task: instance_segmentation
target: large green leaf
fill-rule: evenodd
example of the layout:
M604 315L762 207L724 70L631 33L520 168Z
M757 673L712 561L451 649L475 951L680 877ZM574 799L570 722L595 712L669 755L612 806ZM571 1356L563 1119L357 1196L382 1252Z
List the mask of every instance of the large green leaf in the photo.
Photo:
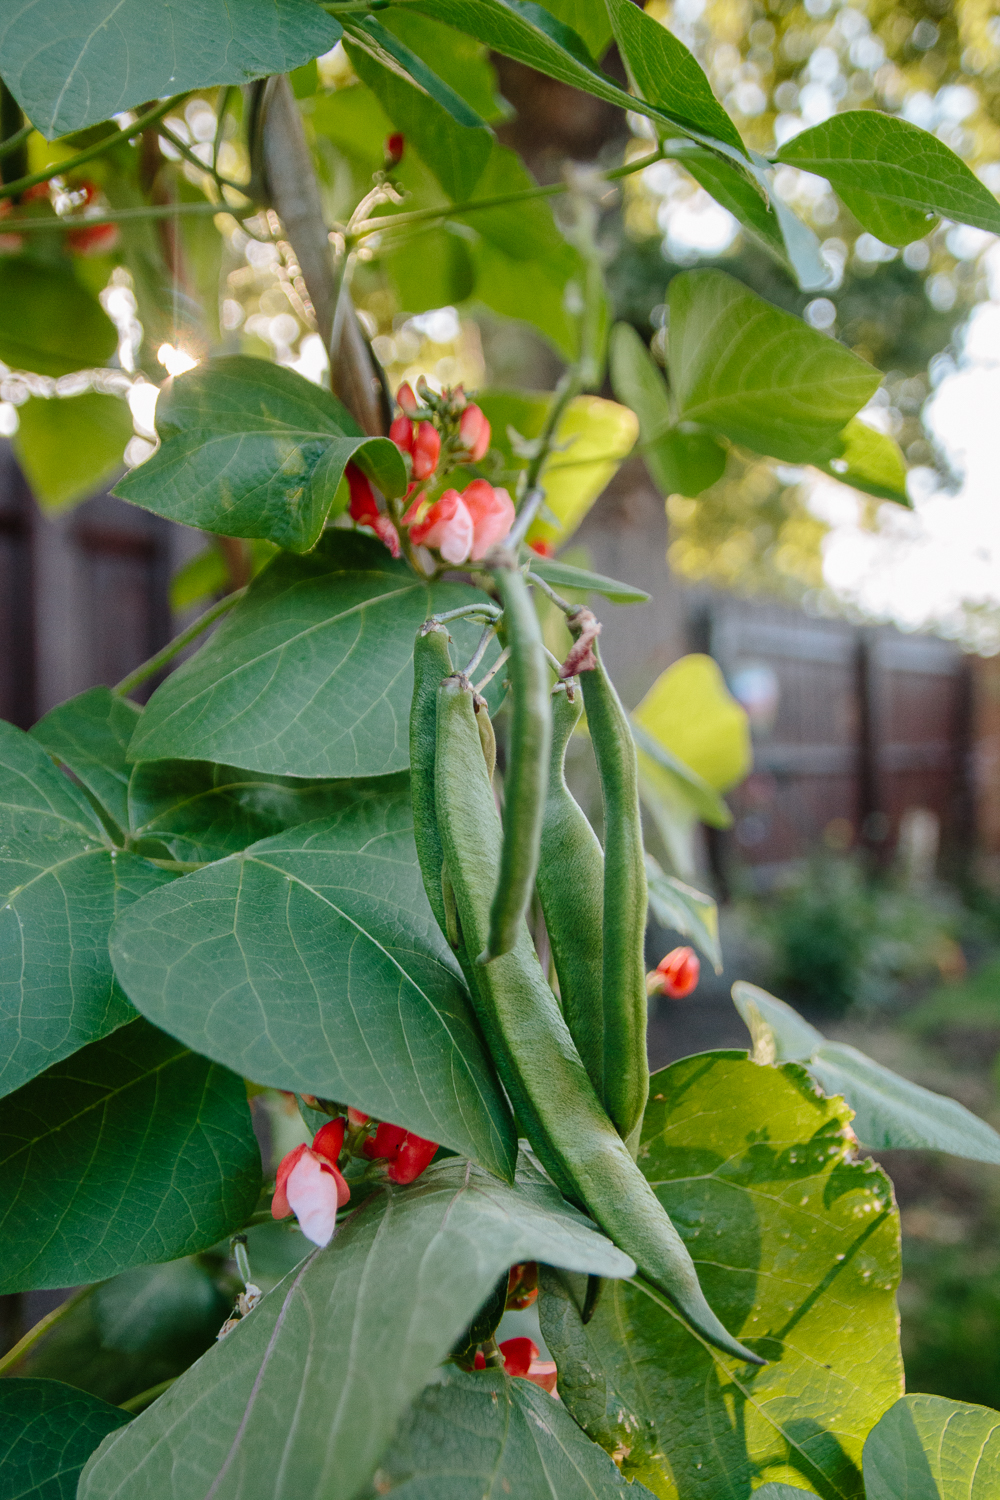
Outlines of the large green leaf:
M1000 1413L986 1407L954 1401L935 1395L913 1394L902 1397L878 1422L865 1442L863 1466L867 1500L991 1500L1000 1493Z
M726 451L710 434L696 431L682 431L674 427L669 395L664 379L636 330L630 324L620 323L613 329L610 344L610 374L616 397L633 410L639 421L639 441L645 463L656 486L664 497L677 493L693 497L720 478L726 463Z
M715 145L724 144L736 159L746 156L746 151L736 126L716 99L706 75L686 46L664 25L627 0L606 0L616 40L639 97L660 109L672 122L694 138Z
M479 115L414 53L372 16L355 19L345 18L347 40L344 46L359 77L375 94L395 125L418 143L419 152L445 190L456 202L469 197L479 180L493 149L493 135Z
M45 751L27 735L0 720L0 972L0 1095L6 1094L86 1044L110 1033L135 1015L114 979L107 948L107 934L117 912L171 876L132 854L115 851L87 797L53 766Z
M629 17L612 16L633 53L629 61L651 85L649 97L632 97L596 66L584 42L562 19L530 0L408 0L408 8L468 32L502 55L509 56L545 74L627 110L633 110L672 127L730 155L741 156L743 152L735 127L713 98L707 80L689 52L675 37L664 43L644 36L636 43Z
M31 1378L13 1378L0 1381L0 1466L3 1474L2 1493L10 1500L73 1500L82 1467L104 1437L132 1420L129 1414L96 1397L55 1380Z
M57 510L93 495L122 469L124 448L132 435L133 425L128 405L118 397L91 392L72 397L48 400L32 399L18 409L19 425L14 440L15 455L36 500L46 510Z
M627 1275L632 1264L531 1169L522 1169L516 1190L463 1163L447 1161L431 1166L411 1188L378 1193L348 1219L328 1249L315 1253L135 1423L133 1441L104 1443L81 1479L80 1500L103 1500L146 1493L160 1500L184 1500L209 1492L215 1500L260 1495L272 1500L351 1500L366 1488L400 1419L508 1266L531 1259L604 1275Z
M114 694L105 685L91 689L55 707L33 726L29 734L63 765L67 766L110 815L122 832L129 830L128 789L132 769L127 760L127 748L140 714L139 708L130 701Z
M129 745L132 760L171 758L206 759L272 774L311 777L355 777L395 773L409 766L408 718L412 684L412 648L416 628L430 614L485 598L459 582L428 585L374 539L335 529L309 557L280 556L264 570L207 643L154 693ZM456 642L456 662L467 647L470 657L481 629L459 620L448 626Z
M141 0L57 0L40 8L33 0L8 0L0 27L0 53L3 78L33 123L49 139L101 121L149 100L216 84L242 84L255 78L290 70L332 47L342 32L340 26L311 0L196 0L161 0L153 7Z
M295 372L266 361L237 355L212 360L171 381L157 403L156 426L162 444L153 456L119 482L115 494L173 520L227 535L266 539L294 552L308 552L320 537L348 460L358 463L389 495L398 496L406 489L406 472L399 450L386 438L366 438L337 399Z
M937 215L1000 234L1000 206L994 196L960 157L934 135L900 118L865 109L842 112L788 140L777 152L778 160L826 178L864 227L888 244L903 245L926 234Z
M728 274L713 269L678 274L670 283L669 367L680 419L703 423L755 450L796 464L839 455L842 430L874 393L881 379L879 372L839 343L808 327L802 320L771 305Z
M116 350L117 332L95 296L78 281L71 270L36 263L22 258L4 258L0 260L0 359L11 367L56 377L87 367L103 366ZM4 48L0 29L0 56Z
M119 980L146 1017L206 1055L228 1063L258 1082L347 1103L476 1159L494 1173L511 1174L516 1143L510 1115L471 1013L454 960L434 920L421 882L406 793L348 805L340 815L282 834L178 881L166 900L153 898L113 931L112 952Z
M868 1162L855 1162L845 1106L819 1096L800 1067L762 1068L733 1051L688 1057L653 1076L638 1161L692 1252L705 1293L728 1327L769 1363L749 1373L701 1343L666 1305L630 1283L607 1286L592 1322L583 1325L578 1309L584 1288L563 1278L550 1278L541 1301L542 1332L558 1367L561 1399L587 1432L609 1450L624 1453L623 1473L640 1479L666 1500L708 1500L747 1495L756 1481L803 1483L830 1500L862 1500L861 1451L865 1434L900 1393L902 1376L894 1292L899 1273L898 1225L889 1181Z
M653 1500L643 1485L629 1485L611 1459L582 1433L562 1405L525 1378L511 1379L498 1369L466 1373L450 1365L435 1384L428 1386L414 1403L397 1436L380 1463L371 1488L365 1490L359 1500L374 1500L390 1494L397 1500L467 1500L471 1496L510 1495L529 1500Z
M129 1267L168 1260L208 1247L246 1222L256 1203L260 1186L260 1159L242 1080L138 1019L125 1028L77 1052L0 1103L0 1291L69 1286L110 1277Z
M755 986L739 980L733 987L733 999L754 1040L754 1058L762 1063L801 1061L826 1094L841 1095L855 1112L853 1127L859 1139L871 1149L917 1149L945 1151L966 1158L1000 1164L1000 1134L956 1101L908 1081L847 1044L829 1041L786 1004Z

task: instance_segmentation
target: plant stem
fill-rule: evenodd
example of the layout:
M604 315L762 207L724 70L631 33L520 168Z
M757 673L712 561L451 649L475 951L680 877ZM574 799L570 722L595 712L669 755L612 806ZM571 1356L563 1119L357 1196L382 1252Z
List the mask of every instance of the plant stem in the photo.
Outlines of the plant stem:
M139 134L143 129L159 120L179 104L187 95L179 94L164 102L136 119L134 123L105 138L74 156L11 182L0 185L0 199L18 197L29 188L70 172Z
M230 103L235 90L233 86L228 86L224 90L219 107L216 132L213 142L212 157L212 173L217 173L219 153L223 142L225 122Z
M174 1384L178 1377L175 1376L167 1379L154 1386L119 1404L119 1409L129 1412L139 1412L148 1406Z
M18 1363L28 1351L71 1311L90 1296L102 1283L98 1282L84 1288L69 1298L35 1324L0 1360L0 1374Z
M570 190L570 183L562 182L539 186L485 199L472 200L442 208L430 208L368 219L354 226L352 237L361 238L378 231L390 228L400 228L437 219L462 216L480 210L500 207L545 197L558 196ZM667 153L662 147L655 152L638 160L600 174L600 180L610 183L632 175L665 158Z
M499 606L486 603L478 603L464 606L432 616L433 623L442 624L452 620L469 616L481 615L490 620L495 621L501 617L503 612Z
M508 647L499 656L497 660L488 672L484 676L479 683L474 685L474 691L480 695L483 690L506 662L511 654Z
M28 139L34 128L29 122L0 143L0 159L18 150Z
M38 231L67 231L79 227L122 223L137 220L154 220L171 218L179 214L207 215L228 214L237 219L252 217L258 213L258 208L252 205L246 208L234 208L224 203L206 203L171 203L109 211L97 214L71 214L63 216L36 216L24 218L12 218L7 221L7 228L18 233Z
M568 616L574 612L578 606L571 605L557 594L543 578L529 570L527 574L528 581L538 588L564 613Z
M220 175L214 166L204 162L197 155L176 133L162 123L158 127L158 133L172 145L186 161L213 179L221 195L221 190L225 187L249 197L249 185L241 186Z
M125 696L154 674L222 615L232 608L248 592L245 587L227 595L206 611L185 630L115 686L112 691L115 696Z

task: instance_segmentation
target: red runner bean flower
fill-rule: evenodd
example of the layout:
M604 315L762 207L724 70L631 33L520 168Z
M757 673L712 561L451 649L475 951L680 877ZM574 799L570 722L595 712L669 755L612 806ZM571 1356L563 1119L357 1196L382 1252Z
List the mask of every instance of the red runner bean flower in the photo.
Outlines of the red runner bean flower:
M384 1160L388 1163L385 1175L388 1180L398 1185L407 1185L413 1182L427 1167L438 1149L437 1143L420 1137L407 1131L402 1127L383 1122L377 1128L375 1136L365 1141L362 1153L371 1160Z
M673 999L683 999L692 993L697 986L700 975L700 960L692 948L686 946L673 949L663 958L652 973L647 976L647 994L664 994Z
M284 1157L277 1170L276 1187L271 1206L272 1217L279 1221L294 1212L304 1235L320 1247L328 1244L335 1233L337 1210L349 1200L350 1190L337 1165L347 1124L342 1117L323 1125L310 1146L302 1144Z

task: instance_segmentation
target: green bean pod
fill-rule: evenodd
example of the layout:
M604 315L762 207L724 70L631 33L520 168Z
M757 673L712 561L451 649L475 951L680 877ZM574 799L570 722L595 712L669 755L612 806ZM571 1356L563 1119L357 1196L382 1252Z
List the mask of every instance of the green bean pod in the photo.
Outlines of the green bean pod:
M635 1261L642 1275L669 1297L695 1328L723 1351L755 1364L763 1362L731 1337L708 1305L686 1247L599 1102L533 948L525 921L518 924L512 949L484 967L465 963L474 1005L494 1061L519 1120L539 1158L563 1193L586 1207L603 1230ZM475 953L488 934L492 897L502 862L502 834L476 726L471 691L465 678L453 676L442 682L438 697L435 802L443 852L452 880L466 951Z
M559 984L562 1010L574 1042L599 1098L603 1087L604 1061L604 1025L602 983L604 857L599 840L566 783L564 770L567 747L582 714L583 705L580 687L560 682L551 693L553 735L536 886L546 925Z
M497 754L496 739L486 699L479 694L475 694L473 700L477 726L490 780L493 783Z
M449 634L445 626L428 619L417 632L414 649L414 685L411 703L409 730L411 805L413 809L414 833L423 881L433 913L442 931L449 936L449 916L443 886L447 879L434 808L434 770L438 687L442 679L453 671L449 648Z
M644 946L647 906L647 890L635 747L626 713L608 676L595 640L592 649L596 665L580 675L587 720L600 778L604 808L604 872L602 977L603 1051L599 1095L622 1136L636 1145L648 1095L649 1081L646 1041L648 1011Z
M492 574L504 609L502 630L510 650L511 711L509 745L504 786L504 809L502 858L492 901L488 938L477 962L485 965L511 950L532 897L537 869L548 772L551 725L546 658L539 624L527 584L517 566L495 567Z

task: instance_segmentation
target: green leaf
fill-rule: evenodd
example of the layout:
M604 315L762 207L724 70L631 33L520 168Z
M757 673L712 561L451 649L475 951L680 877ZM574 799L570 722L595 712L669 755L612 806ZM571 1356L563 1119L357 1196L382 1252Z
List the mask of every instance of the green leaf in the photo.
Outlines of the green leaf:
M483 120L489 123L502 121L510 116L510 107L499 97L496 73L490 61L488 51L478 39L417 14L406 7L393 6L379 12L378 19L381 26L401 41L426 64ZM603 0L588 0L599 10L603 10Z
M32 398L18 409L19 426L13 442L16 457L34 496L44 511L56 511L94 494L122 469L124 449L134 431L128 404L114 396L90 392L72 397L47 400Z
M664 799L679 806L690 815L715 827L729 827L732 820L727 806L706 780L688 766L672 751L633 720L632 731L637 748L640 777L644 796Z
M826 1094L842 1096L854 1111L853 1127L859 1139L871 1149L917 1149L945 1151L965 1158L1000 1164L1000 1134L953 1099L935 1093L905 1079L846 1044L828 1041L786 1004L753 985L739 981L733 987L733 999L753 1038L755 1059L761 1062L800 1060Z
M182 1500L211 1491L214 1500L259 1495L279 1500L320 1500L331 1495L354 1496L368 1484L405 1411L509 1265L531 1259L613 1277L629 1273L632 1264L530 1168L521 1168L516 1190L460 1162L444 1161L430 1167L412 1187L377 1193L348 1218L330 1247L311 1256L138 1420L133 1441L104 1443L81 1479L80 1500L111 1500L112 1496L151 1494L159 1500Z
M651 596L641 589L553 559L548 559L529 554L529 560L532 572L546 581L557 591L561 588L575 590L586 593L596 593L617 604L634 604L647 602Z
M536 1496L551 1500L653 1500L642 1485L628 1485L611 1459L583 1434L561 1404L525 1378L510 1379L500 1370L468 1372L446 1365L438 1382L427 1387L414 1403L392 1445L381 1460L370 1489L364 1490L358 1500L373 1500L389 1494L399 1500L460 1500L461 1496L513 1495L525 1500Z
M117 332L95 296L69 272L21 258L0 259L0 359L13 368L58 377L86 367L103 366L113 355L117 346ZM0 56L3 48L3 32L0 28Z
M401 495L406 487L406 471L399 451L387 437L366 438L336 398L291 370L260 360L238 355L216 358L171 381L157 403L156 426L162 444L154 455L120 482L114 493L168 518L226 535L265 539L294 552L310 551L320 537L348 461L354 460L389 496Z
M141 0L58 0L40 10L32 0L9 0L0 29L0 54L3 58L3 78L35 126L50 140L154 99L218 84L244 84L252 79L293 69L333 47L342 29L311 0L202 0L194 14L182 0L165 0L152 8Z
M211 760L277 775L312 777L352 777L391 774L409 766L408 718L412 684L412 648L416 628L429 614L482 600L485 596L460 583L427 584L376 541L348 531L330 531L310 557L279 556L253 582L246 597L232 609L206 645L167 679L151 698L129 746L132 760L172 758ZM456 660L467 646L470 657L482 630L458 620L449 627L456 642Z
M119 981L144 1015L208 1057L226 1062L257 1082L346 1103L466 1154L502 1177L511 1174L516 1147L511 1117L478 1031L453 957L431 914L420 876L406 792L347 806L341 814L270 839L179 881L166 900L152 899L116 928L110 944Z
M140 1018L51 1068L0 1104L0 1243L3 1247L0 1291L69 1286L110 1277L129 1267L154 1263L205 1249L243 1225L256 1205L260 1184L260 1160L242 1079L187 1049Z
M858 418L854 418L846 426L841 436L841 449L838 455L816 465L837 480L876 497L895 501L906 506L910 505L906 487L906 464L899 446L893 438L870 427Z
M345 18L345 48L359 77L375 94L395 125L418 143L419 152L447 193L456 201L469 197L480 178L493 149L493 135L479 115L417 56L373 16L356 19Z
M863 1463L867 1500L992 1500L1000 1491L1000 1414L988 1408L933 1395L915 1394L903 1396L878 1422L865 1442Z
M388 777L329 780L268 776L210 762L166 760L141 762L130 768L129 806L131 838L138 841L157 840L178 861L209 862L223 858L282 831L338 813L361 801L406 793L409 781L405 772Z
M529 0L408 0L408 8L475 36L494 51L517 60L542 73L627 110L631 110L668 125L729 154L745 154L734 125L715 100L703 73L682 43L672 36L668 43L646 41L634 51L644 77L648 72L656 98L636 98L625 91L597 67L582 38L549 10ZM617 22L632 45L633 29L627 16Z
M903 245L927 233L936 215L1000 234L1000 208L995 197L960 158L936 136L900 118L865 109L842 112L788 140L777 152L778 160L826 178L864 227L888 244Z
M718 925L718 909L712 898L664 872L656 860L647 853L645 857L647 875L649 907L656 921L662 926L690 937L712 964L716 973L721 973L723 967Z
M796 464L839 454L842 429L872 395L882 379L878 371L837 342L810 328L800 319L769 304L724 271L702 270L678 274L670 283L669 369L680 419L703 423L759 452Z
M116 913L171 876L132 854L115 851L87 797L53 766L46 752L27 735L0 720L0 1095L8 1094L56 1062L134 1018L134 1012L115 981L107 951L107 935Z
M662 24L627 0L606 0L616 40L639 97L660 109L663 115L687 134L717 148L728 147L727 154L739 160L747 155L737 128L714 95L707 77L687 47Z
M604 0L546 0L544 8L577 34L584 43L591 57L599 63L611 44L613 35L610 20Z
M471 297L475 288L476 273L469 241L450 224L421 233L392 248L379 251L379 261L394 285L401 310L411 314L462 303Z
M3 1494L18 1500L75 1500L79 1475L88 1458L104 1437L132 1420L129 1414L94 1396L54 1380L30 1378L11 1378L0 1381L0 1466L3 1472Z
M132 702L116 695L107 687L99 685L55 707L33 726L29 735L63 765L70 769L109 814L123 833L129 830L128 787L132 769L127 760L127 747L140 715L140 709Z
M608 1451L624 1451L623 1472L644 1482L658 1494L703 1500L748 1493L759 1480L804 1485L824 1496L861 1500L860 1449L873 1423L899 1395L902 1382L894 1292L899 1276L899 1231L890 1182L870 1163L853 1161L846 1107L818 1095L800 1067L762 1068L731 1051L688 1057L653 1076L638 1161L692 1252L706 1296L730 1329L769 1363L749 1374L697 1340L668 1307L631 1283L607 1286L589 1325L580 1322L583 1285L553 1276L542 1285L542 1333L559 1369L559 1392L571 1415Z
M565 295L567 287L580 271L579 256L566 242L532 262L499 246L485 235L469 247L475 273L474 298L496 313L530 324L542 334L566 361L574 360L579 352L578 321L566 308ZM503 211L513 235L519 215L515 208ZM477 213L468 217L471 223L486 216Z
M630 324L618 323L613 330L610 343L610 371L613 388L618 399L634 411L639 421L639 442L649 474L663 496L679 493L694 497L719 479L726 465L726 450L708 433L681 431L674 427L668 391L662 375L636 330Z

